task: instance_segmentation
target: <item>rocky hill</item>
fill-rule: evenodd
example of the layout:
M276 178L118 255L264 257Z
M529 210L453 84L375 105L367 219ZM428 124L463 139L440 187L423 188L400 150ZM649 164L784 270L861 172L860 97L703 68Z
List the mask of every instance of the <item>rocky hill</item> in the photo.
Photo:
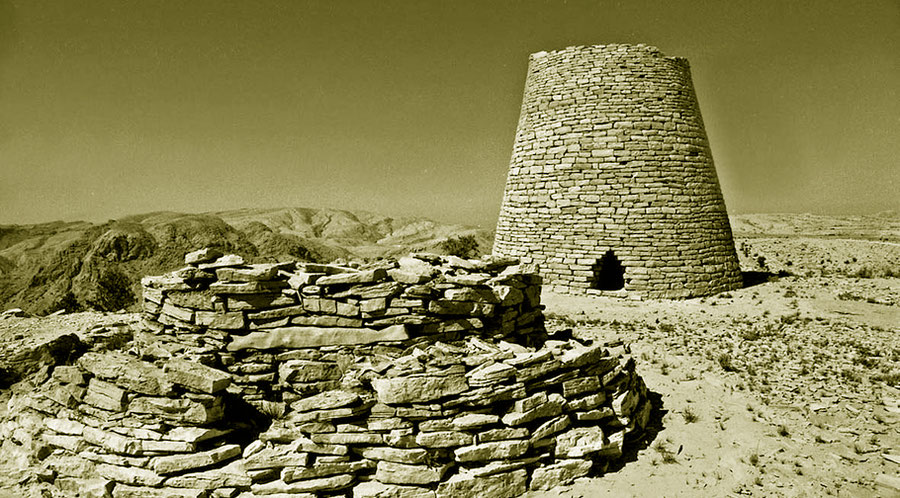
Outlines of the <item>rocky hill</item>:
M110 310L127 309L133 305L141 275L157 274L180 267L186 252L207 246L242 255L255 262L291 260L326 262L341 259L370 260L416 250L439 251L440 243L451 237L471 235L477 239L480 252L490 252L491 232L472 227L443 224L420 218L392 218L371 213L329 209L281 208L277 209L248 209L198 214L159 212L130 216L98 224L83 222L56 222L31 225L0 225L0 310L17 307L33 314L45 314L64 309L71 311L90 308Z

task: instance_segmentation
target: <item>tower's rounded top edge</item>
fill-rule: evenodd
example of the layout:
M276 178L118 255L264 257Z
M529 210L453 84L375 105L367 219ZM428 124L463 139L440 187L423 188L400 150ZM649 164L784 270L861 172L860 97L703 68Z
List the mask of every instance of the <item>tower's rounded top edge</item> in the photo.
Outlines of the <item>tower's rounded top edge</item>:
M553 55L559 55L569 53L583 53L587 52L600 53L627 52L642 52L655 55L662 57L667 57L657 47L641 43L637 44L613 44L581 45L569 46L562 49L547 51L541 51L530 54L532 59L538 59Z

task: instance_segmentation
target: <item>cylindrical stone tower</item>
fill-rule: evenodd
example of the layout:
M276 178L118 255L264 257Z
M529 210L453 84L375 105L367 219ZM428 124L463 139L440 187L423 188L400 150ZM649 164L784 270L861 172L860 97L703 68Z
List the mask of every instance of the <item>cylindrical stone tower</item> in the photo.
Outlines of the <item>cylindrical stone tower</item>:
M643 45L598 45L531 54L524 97L493 249L495 255L514 256L538 265L548 284L559 290L638 295L660 298L681 298L707 295L740 287L742 279L728 218L686 59L663 56L656 48Z

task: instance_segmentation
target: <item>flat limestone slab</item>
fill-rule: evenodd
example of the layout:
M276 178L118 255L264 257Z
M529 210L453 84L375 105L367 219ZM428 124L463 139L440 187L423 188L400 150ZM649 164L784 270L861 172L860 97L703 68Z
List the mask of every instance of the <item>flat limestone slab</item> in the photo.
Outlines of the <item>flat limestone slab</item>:
M404 325L396 325L380 330L365 328L319 327L303 326L275 328L261 332L253 332L244 336L233 336L233 341L226 346L229 351L237 351L249 349L306 348L333 345L352 345L391 341L402 341L408 339L409 335Z
M165 374L168 380L173 383L201 393L212 394L227 388L231 381L231 377L228 373L191 361L179 359L170 359L165 366Z

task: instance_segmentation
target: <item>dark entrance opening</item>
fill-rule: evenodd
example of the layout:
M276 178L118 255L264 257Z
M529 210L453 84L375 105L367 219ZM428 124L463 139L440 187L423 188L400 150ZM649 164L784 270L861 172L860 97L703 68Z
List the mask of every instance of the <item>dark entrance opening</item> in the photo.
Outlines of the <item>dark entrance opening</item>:
M608 250L600 260L592 266L593 277L591 283L591 288L598 290L618 290L624 288L625 283L624 278L624 274L625 270L621 263L615 255L612 250Z

